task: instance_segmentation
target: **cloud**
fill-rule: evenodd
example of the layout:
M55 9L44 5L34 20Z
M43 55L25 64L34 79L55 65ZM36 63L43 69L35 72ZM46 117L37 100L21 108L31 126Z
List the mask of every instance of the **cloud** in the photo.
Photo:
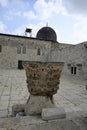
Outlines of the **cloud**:
M8 20L12 20L14 17L15 16L20 16L28 19L29 20L46 21L44 22L49 21L50 18L55 14L57 14L61 12L61 13L65 13L65 10L62 5L62 0L47 0L49 1L43 0L36 0L33 4L31 8L29 4L31 3L25 1L24 3L24 0L20 0L16 1L17 0L11 0L11 2L8 0L9 4L8 2L8 9L5 14L6 19ZM7 0L3 0L5 1Z
M8 5L8 0L0 0L0 4L3 8L4 7Z
M39 0L35 1L35 2L32 7L32 10L29 10L29 9L25 12L23 13L23 17L27 18L29 20L46 21L45 22L50 20L50 17L51 19L53 15L56 14L60 13L61 11L62 14L66 13L66 12L62 5L62 0L47 0L49 1L43 0Z
M54 16L54 12L55 13L59 14L57 13L62 12L64 11L64 9L61 3L61 0L50 0L47 2L44 0L37 0L34 5L34 9L38 17L38 19L42 20L46 20L52 17L53 14Z
M26 11L28 12L24 12L23 15L25 18L30 19L36 19L37 17L34 13L33 11Z
M6 26L1 20L0 22L0 32L4 32L6 30Z
M11 20L15 17L18 17L22 15L23 14L19 11L9 11L5 16L5 17L7 20Z
M9 4L8 5L11 10L17 10L17 11L21 9L21 10L25 9L23 10L27 9L25 8L29 6L29 2L28 2L24 0L8 0L9 2Z
M26 8L29 8L29 2L22 0L0 0L0 4L3 6L6 6L6 8L2 9L4 8L1 8L3 12L3 17L4 16L10 20L11 19L15 16L21 16L22 15L24 10L26 10ZM5 11L3 11L3 10L4 10ZM1 15L2 15L2 14L1 13Z
M73 37L72 41L83 42L83 41L87 41L87 35L86 37L87 31L87 0L62 0L62 4L63 8L67 11L68 17L70 20L71 18L74 26L73 28L73 32L72 39Z
M81 42L87 41L87 34L86 36L85 32L81 31L77 31L79 30L75 31L75 36L79 44ZM87 33L87 32L86 31L86 33Z
M78 41L87 41L87 24L86 26L87 22L87 17L79 16L77 17L76 18L76 23L74 24L75 30L75 35Z
M87 14L87 0L62 0L62 3L65 8L66 8L69 13L74 13L83 14Z
M10 15L17 16L21 16L21 12L20 11L14 12L16 11L11 12L10 10Z
M20 35L25 35L25 31L26 27L27 26L23 25L19 27L12 31L11 34Z

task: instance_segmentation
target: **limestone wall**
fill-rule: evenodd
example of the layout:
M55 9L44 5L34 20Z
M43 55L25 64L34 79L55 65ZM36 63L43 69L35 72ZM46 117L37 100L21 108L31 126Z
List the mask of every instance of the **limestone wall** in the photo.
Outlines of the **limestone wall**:
M47 42L42 40L36 40L32 38L24 37L11 36L7 35L0 35L0 45L2 45L2 52L0 52L0 68L18 68L18 62L19 60L24 61L44 61L48 60L48 56L47 58L48 55L47 55L50 49L51 44L49 43L51 42ZM17 48L20 47L21 49L21 53L19 54L17 54ZM26 54L23 54L23 47L26 47ZM40 49L40 55L37 54L38 49Z
M58 61L65 62L65 67L64 65L63 73L65 73L71 75L71 67L76 67L77 71L76 69L76 76L81 76L85 78L87 78L87 49L84 44L84 43L80 44L74 45L63 44L59 44L57 49L57 46L56 49L52 50L51 53L51 57L50 55L51 59L49 60L54 61Z
M86 42L79 44L76 45L66 44L49 41L40 40L35 38L31 38L23 36L8 35L4 34L0 34L0 44L2 47L2 52L0 52L0 68L11 69L9 68L17 69L18 67L19 61L43 61L61 62L65 62L65 67L64 65L63 73L71 75L71 67L76 67L76 76L80 76L84 78L87 78L87 42ZM19 54L17 54L17 48L20 47L21 49L21 53ZM23 54L23 47L27 48L26 49L26 54ZM38 56L38 49L40 49L40 53Z

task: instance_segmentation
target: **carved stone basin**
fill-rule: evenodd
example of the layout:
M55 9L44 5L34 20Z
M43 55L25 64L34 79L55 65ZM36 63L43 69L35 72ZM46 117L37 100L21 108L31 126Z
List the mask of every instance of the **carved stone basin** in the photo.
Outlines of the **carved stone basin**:
M57 91L59 87L59 85L58 87L60 81L59 80L61 73L64 63L58 62L43 62L45 63L41 62L32 62L28 61L30 62L24 62L23 64L25 71L26 69L27 82L28 92L29 90L30 94L34 95L43 96L50 96L54 95Z
M23 62L23 65L26 72L27 80L27 84L28 90L30 94L30 96L29 100L31 100L35 98L36 99L37 97L37 100L42 99L40 98L46 97L50 99L52 103L53 97L53 95L57 93L57 91L59 88L60 79L62 68L63 70L64 63L62 62L37 62L29 61L27 62ZM32 104L34 103L29 103ZM34 105L33 107L35 107ZM41 104L40 105L41 107ZM30 109L30 106L29 107Z

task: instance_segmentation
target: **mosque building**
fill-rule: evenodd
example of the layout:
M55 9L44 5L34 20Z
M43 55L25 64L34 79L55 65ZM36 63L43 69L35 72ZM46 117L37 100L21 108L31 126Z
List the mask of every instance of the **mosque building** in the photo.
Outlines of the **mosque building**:
M85 79L87 79L87 42L85 42L78 44L74 45L70 44L59 43L57 40L57 36L55 31L50 27L46 26L48 27L44 27L39 30L36 35L36 38L26 36L22 36L6 34L1 34L0 32L0 69L23 69L22 62L25 61L32 61L51 62L64 62L64 66L63 73L68 75L72 75L84 78ZM30 28L25 31L30 32L31 32Z

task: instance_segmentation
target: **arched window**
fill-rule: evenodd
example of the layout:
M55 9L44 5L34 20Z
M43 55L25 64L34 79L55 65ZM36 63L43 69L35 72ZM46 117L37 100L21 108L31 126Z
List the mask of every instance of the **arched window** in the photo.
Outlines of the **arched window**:
M26 48L27 47L23 46L22 51L23 54L26 54Z
M37 55L40 55L41 54L41 50L39 49L37 49Z
M21 46L18 46L17 49L17 54L21 54Z

